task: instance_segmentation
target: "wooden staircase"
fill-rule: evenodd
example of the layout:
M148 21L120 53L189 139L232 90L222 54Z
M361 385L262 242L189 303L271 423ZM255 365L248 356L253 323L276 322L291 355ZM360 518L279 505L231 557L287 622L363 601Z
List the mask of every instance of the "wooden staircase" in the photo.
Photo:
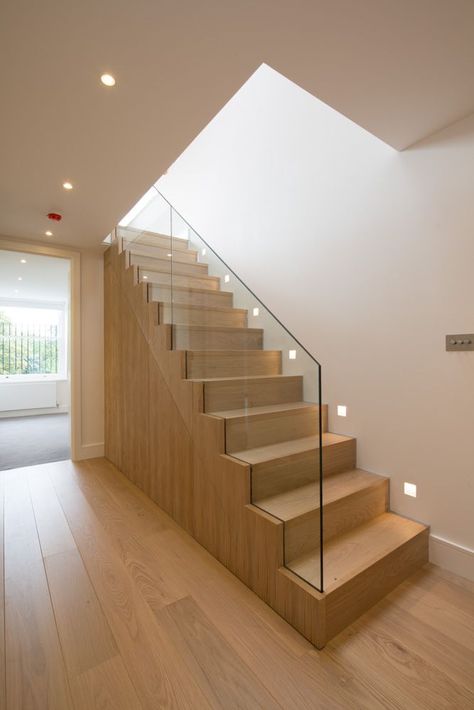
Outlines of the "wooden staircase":
M428 527L389 512L389 480L356 467L356 439L327 432L327 406L322 409L323 435L319 441L319 406L303 401L303 376L282 374L282 352L263 349L263 329L248 327L247 310L233 307L233 292L220 290L220 279L211 275L184 240L174 240L171 276L169 238L147 232L112 246L106 253L106 455L243 581L319 648L422 564L428 557ZM323 459L323 550L324 592L320 591L321 521L319 467L320 446Z

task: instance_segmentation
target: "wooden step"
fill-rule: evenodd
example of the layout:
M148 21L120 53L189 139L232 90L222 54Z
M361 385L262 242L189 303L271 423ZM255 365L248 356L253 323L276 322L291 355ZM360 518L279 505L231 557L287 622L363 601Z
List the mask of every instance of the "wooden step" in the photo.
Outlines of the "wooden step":
M199 263L182 263L170 258L166 259L161 259L150 256L144 256L137 254L133 250L129 252L129 261L130 265L140 266L143 269L150 269L157 272L171 273L174 275L179 275L206 276L208 273L208 265Z
M228 350L216 351L186 351L186 368L187 378L192 379L248 376L271 375L279 375L281 371L281 351L261 350Z
M129 227L124 228L120 227L118 230L118 236L128 243L156 246L166 249L171 245L171 237L167 235L164 235L148 231L136 229ZM189 243L187 239L183 239L179 237L172 237L173 247L173 251L178 250L182 250L184 251L189 249Z
M323 483L323 527L325 544L332 538L364 523L388 510L388 479L359 469L355 469L328 477ZM285 522L285 557L286 563L317 548L320 543L320 480L253 502L259 507Z
M368 572L367 583L374 586L385 585L387 593L412 571L410 565L393 568L390 558L392 553L404 546L414 545L414 557L418 556L420 547L427 545L428 528L424 525L389 512L385 512L373 519L334 538L324 545L324 590L328 594L354 581ZM319 547L287 563L288 568L311 584L319 586L319 566L320 552Z
M219 277L201 275L203 276L184 275L175 273L155 271L148 268L147 269L139 268L139 281L152 284L158 284L169 285L173 284L173 287L186 287L196 289L205 289L218 291L220 288L220 281Z
M174 247L171 252L171 245L165 248L157 246L124 241L124 248L132 253L136 255L151 257L164 260L167 260L171 258L170 254L172 254L173 262L186 263L196 263L198 252L193 250L174 249Z
M149 299L153 301L170 302L172 292L173 302L176 303L203 306L232 307L233 303L233 293L200 288L182 287L173 284L173 288L169 285L160 285L150 284L149 291Z
M263 347L263 329L189 325L173 325L173 349L182 350L255 350Z
M303 399L303 376L270 375L272 376L257 376L216 378L195 380L204 383L204 411L209 412L221 410L229 410L298 401Z
M288 403L254 407L252 408L212 412L213 416L218 416L226 419L226 452L231 453L253 448L260 447L316 434L319 430L319 409L317 405L305 402ZM323 404L323 429L327 428L327 406Z
M319 480L319 437L318 435L245 450L235 451L233 456L250 464L252 468L252 500L257 500L281 493L306 484ZM323 474L325 478L338 473L354 469L356 465L356 439L327 432L323 434Z
M165 303L159 303L159 315L160 323L188 324L199 325L220 326L242 328L247 328L247 317L248 311L244 309L237 309L225 307L206 307L202 306Z

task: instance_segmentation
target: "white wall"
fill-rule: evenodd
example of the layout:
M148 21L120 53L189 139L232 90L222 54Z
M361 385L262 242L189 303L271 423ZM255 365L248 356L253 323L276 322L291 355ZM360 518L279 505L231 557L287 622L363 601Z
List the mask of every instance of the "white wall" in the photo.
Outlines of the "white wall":
M474 353L445 353L444 335L453 332L474 332L473 292L474 236L474 119L473 115L400 154L264 65L187 149L158 184L161 191L322 363L324 400L330 404L332 431L358 436L358 465L391 478L391 509L432 525L432 535L474 550ZM401 493L404 480L418 484L418 498L408 498ZM348 419L335 417L335 404L348 405Z

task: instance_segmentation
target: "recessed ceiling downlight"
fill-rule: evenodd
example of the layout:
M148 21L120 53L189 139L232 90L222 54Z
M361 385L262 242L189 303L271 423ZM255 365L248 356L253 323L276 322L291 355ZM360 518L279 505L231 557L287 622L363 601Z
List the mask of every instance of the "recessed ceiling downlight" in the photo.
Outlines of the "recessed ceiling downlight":
M101 75L100 79L102 84L108 87L112 87L116 84L116 80L115 79L111 74L105 73Z
M53 236L53 233L52 232L48 230L48 231L45 232L45 235L49 237Z
M63 188L66 190L72 190L73 188L73 186L71 182L67 181L63 183Z

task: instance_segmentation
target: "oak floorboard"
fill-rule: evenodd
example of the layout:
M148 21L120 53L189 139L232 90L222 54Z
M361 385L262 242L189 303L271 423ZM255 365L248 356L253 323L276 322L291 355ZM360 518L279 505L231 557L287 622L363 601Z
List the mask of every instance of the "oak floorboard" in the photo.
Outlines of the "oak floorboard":
M72 475L54 477L53 482L59 499L96 592L114 636L121 655L131 676L139 699L144 708L208 708L209 704L192 677L184 677L179 657L168 638L162 633L151 610L141 596L109 541L105 530L83 496Z
M73 707L45 572L28 486L26 468L9 471L5 479L5 538L4 543L5 565L5 623L6 645L6 705L8 710L67 710Z
M126 668L121 657L117 656L94 667L75 677L72 683L72 689L74 693L75 710L143 710L142 705L128 675Z
M5 507L5 564L7 691L6 710L138 710L161 707L224 710L280 707L289 710L466 710L474 707L474 584L427 564L331 641L322 652L316 650L108 462L99 459L75 464L63 462L7 472ZM98 648L88 649L88 640L97 639Z
M258 680L254 673L240 658L190 596L168 606L164 613L169 615L210 683L222 707L233 708L252 709L256 707L263 707L269 710L281 707Z

